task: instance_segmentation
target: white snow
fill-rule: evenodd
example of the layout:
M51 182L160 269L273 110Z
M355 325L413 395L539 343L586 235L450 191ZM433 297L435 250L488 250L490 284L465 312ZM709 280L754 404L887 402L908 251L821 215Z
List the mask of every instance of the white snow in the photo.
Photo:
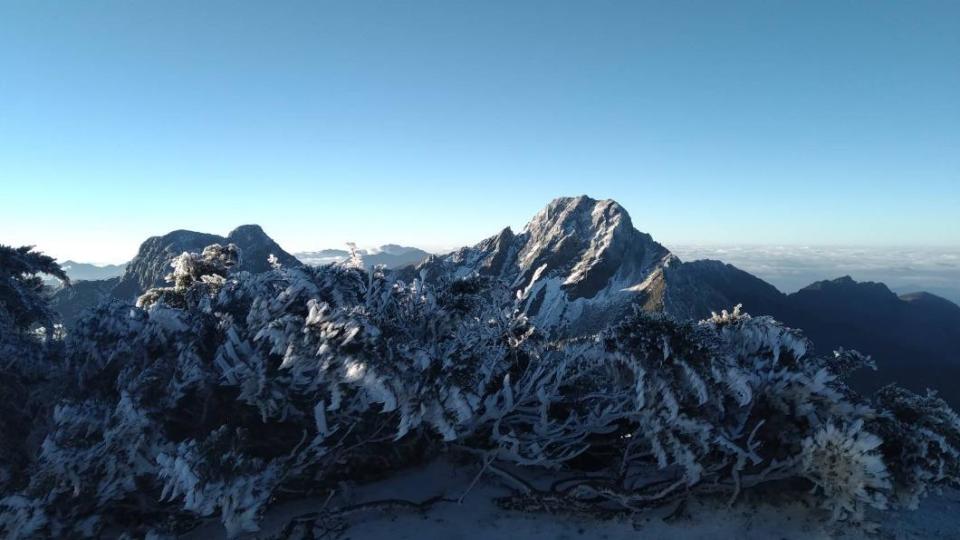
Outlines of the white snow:
M578 539L629 540L651 539L666 540L807 540L841 538L848 540L889 539L893 540L960 539L960 493L953 491L924 500L919 511L889 512L871 517L882 523L878 536L850 526L832 525L824 511L799 502L775 501L771 503L744 500L729 508L724 501L692 501L675 517L670 516L677 506L650 510L632 517L604 520L565 515L512 511L499 508L494 500L509 493L493 476L485 476L473 486L478 467L457 467L442 459L425 466L403 471L379 482L343 490L330 499L307 499L281 504L268 511L263 520L261 531L239 537L249 539L274 536L294 517L323 508L334 509L347 505L385 499L402 499L419 502L439 494L453 500L463 499L463 503L439 502L425 512L414 510L371 511L350 515L344 537L353 540L419 540L426 539L481 540L501 539L534 540ZM185 539L207 540L224 537L222 526L212 521L186 535Z

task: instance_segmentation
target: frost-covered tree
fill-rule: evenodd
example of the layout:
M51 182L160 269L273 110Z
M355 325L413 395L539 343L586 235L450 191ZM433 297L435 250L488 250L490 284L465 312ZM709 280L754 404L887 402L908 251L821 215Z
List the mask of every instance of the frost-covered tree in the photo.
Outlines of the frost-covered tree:
M40 274L45 274L53 276L68 284L69 279L53 258L36 251L30 246L15 248L0 244L0 327L7 333L13 331L24 332L38 326L44 327L47 331L52 331L56 316L50 309L43 293L43 281Z
M68 284L68 278L52 258L27 247L14 248L0 245L0 398L0 494L8 486L16 484L19 480L31 449L31 435L42 426L49 395L47 382L57 371L51 367L51 359L59 353L53 332L56 316L48 306L40 274L53 275Z
M733 502L742 491L772 480L802 484L838 520L862 521L870 508L913 504L932 488L957 482L960 421L940 399L889 387L870 400L856 395L842 381L852 371L871 363L853 350L819 358L803 335L766 317L751 317L736 310L699 322L684 322L638 312L593 337L548 342L527 319L508 284L478 276L402 280L380 268L367 272L358 264L289 268L278 265L266 273L232 272L241 254L232 246L210 246L201 253L186 253L173 260L169 287L147 291L134 307L116 302L97 307L71 332L61 364L71 388L53 410L51 426L28 472L0 500L0 531L11 537L92 535L111 525L137 535L183 532L204 519L220 519L230 536L257 529L262 512L276 500L335 490L340 482L376 478L444 451L478 456L481 468L517 490L502 503L515 508L589 512L629 512L699 493L722 492ZM537 486L523 471L550 469L557 479L551 487Z

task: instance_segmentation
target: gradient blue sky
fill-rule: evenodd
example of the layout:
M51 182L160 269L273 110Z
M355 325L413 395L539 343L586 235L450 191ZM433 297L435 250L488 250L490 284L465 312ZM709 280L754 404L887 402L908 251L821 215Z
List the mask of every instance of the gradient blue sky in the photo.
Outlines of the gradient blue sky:
M580 193L621 201L639 227L665 243L960 245L960 2L776 2L590 2L530 1L344 2L0 1L0 244L35 244L57 257L107 262L127 260L144 237L181 227L224 234L239 223L257 222L289 250L396 242L436 249L474 242L506 225L519 227L552 197Z

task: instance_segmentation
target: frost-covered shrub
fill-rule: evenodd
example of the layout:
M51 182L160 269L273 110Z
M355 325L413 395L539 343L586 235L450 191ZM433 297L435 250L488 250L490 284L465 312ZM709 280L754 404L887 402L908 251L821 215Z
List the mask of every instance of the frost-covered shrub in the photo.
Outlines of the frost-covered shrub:
M948 485L960 488L960 417L941 399L932 392L922 395L891 385L880 389L874 397L876 409L883 412L873 419L869 428L884 440L881 450L890 470L899 504L909 508L916 508L919 501L929 490Z
M179 533L206 518L219 518L230 535L256 530L264 510L274 500L335 488L340 481L373 478L447 449L482 455L485 469L510 477L497 464L553 469L561 478L549 493L513 479L529 508L635 510L690 493L724 491L734 500L740 491L774 479L805 482L836 519L861 520L866 508L914 502L929 489L957 481L960 434L956 415L939 399L886 388L871 403L849 390L842 378L870 361L852 350L818 358L803 335L768 318L727 311L702 322L683 322L638 312L592 337L548 343L526 317L508 285L478 276L404 280L382 270L366 271L356 264L274 269L260 274L230 273L241 255L234 247L214 246L175 258L169 287L147 291L134 307L116 302L99 306L69 335L65 357L54 362L70 382L26 476L0 496L0 533L15 537L95 534L112 525L136 535Z
M0 499L0 530L12 538L27 538L47 536L54 536L60 533L59 529L49 530L49 521L45 512L45 505L41 500L29 498L21 495L11 495Z
M71 333L66 364L77 389L57 408L54 425L35 464L32 483L22 493L40 496L49 527L62 527L94 514L121 520L135 502L147 513L176 506L199 517L218 514L231 534L255 529L260 513L281 484L288 491L316 488L370 470L388 470L422 454L424 441L456 440L475 429L482 398L501 381L518 347L522 318L493 304L507 293L482 280L457 280L441 288L426 288L417 280L407 284L351 267L279 268L265 274L228 276L219 250L208 248L202 255L186 254L174 261L173 287L146 292L136 307L113 303L100 306ZM218 273L197 275L196 266ZM90 504L77 504L71 499L80 495Z
M883 442L879 437L864 431L862 422L858 421L847 428L839 428L830 423L803 441L802 468L804 475L813 482L824 498L823 505L831 511L833 520L850 519L862 522L866 506L882 509L887 507L887 493L891 487L888 471L878 449Z
M158 476L164 483L161 500L183 500L183 508L202 516L208 516L217 511L230 537L243 532L258 530L257 522L261 511L281 480L280 466L277 461L269 461L246 454L242 449L243 431L234 434L226 425L213 432L201 442L190 440L180 443L172 454L162 453L156 458Z
M218 244L208 246L200 253L185 252L173 259L171 263L173 271L164 278L172 286L150 289L137 300L138 307L148 307L162 300L165 304L175 307L186 307L188 300L185 295L190 294L199 297L214 294L225 281L230 269L240 264L241 251L235 244L229 244L225 247ZM195 305L198 298L193 298Z

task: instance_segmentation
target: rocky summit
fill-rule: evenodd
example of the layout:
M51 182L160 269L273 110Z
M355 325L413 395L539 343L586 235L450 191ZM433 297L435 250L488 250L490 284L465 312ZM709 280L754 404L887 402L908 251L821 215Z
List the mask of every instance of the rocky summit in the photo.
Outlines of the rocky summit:
M446 256L433 258L420 265L428 278L447 273L463 277L474 272L508 281L524 300L527 313L539 326L559 335L586 335L623 316L636 306L648 311L665 313L680 318L702 318L714 311L731 308L745 298L766 311L781 302L783 295L769 284L732 266L715 261L683 262L649 235L636 229L627 211L615 201L580 196L556 198L534 216L521 233L515 234L508 228L472 247L466 247Z
M186 251L199 251L210 244L236 244L241 250L241 260L238 270L244 270L256 273L270 269L269 256L274 255L280 264L288 266L297 266L301 264L296 258L285 251L257 225L242 225L233 230L225 237L213 234L184 230L177 230L163 235L149 238L141 244L137 254L128 264L116 287L112 291L113 296L127 300L134 298L146 289L163 285L165 276L170 273L170 260Z
M474 246L464 248L445 256L432 258L420 265L427 278L451 271L456 277L475 273L508 281L523 300L527 312L540 326L568 334L590 332L622 315L630 305L651 296L651 279L676 259L669 251L646 234L635 229L629 215L617 202L580 196L555 199L534 216L519 235L508 228Z

